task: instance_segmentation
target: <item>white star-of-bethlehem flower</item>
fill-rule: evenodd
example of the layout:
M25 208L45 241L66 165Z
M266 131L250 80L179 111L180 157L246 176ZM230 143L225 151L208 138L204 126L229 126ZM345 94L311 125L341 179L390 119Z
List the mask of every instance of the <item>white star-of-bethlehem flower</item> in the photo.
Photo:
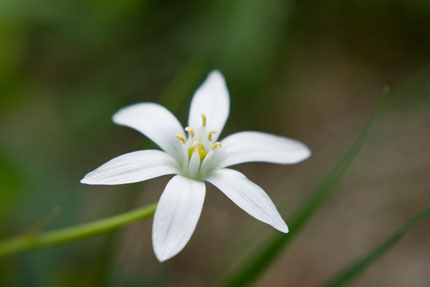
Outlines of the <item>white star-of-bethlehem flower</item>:
M244 131L233 134L220 141L217 140L228 118L230 106L229 94L223 75L217 70L211 72L195 93L192 99L189 113L188 126L184 129L174 115L162 106L154 103L138 103L119 110L113 117L113 121L117 124L130 127L144 134L163 150L142 150L125 154L111 160L86 175L81 182L86 184L113 185L139 182L165 175L175 175L167 184L158 203L154 217L152 231L152 239L155 255L159 261L164 261L178 254L186 245L195 229L201 213L206 192L205 181L209 182L220 190L237 205L250 215L282 232L287 233L288 228L272 201L262 188L249 180L242 173L226 167L247 162L265 162L281 164L293 164L304 160L310 156L310 150L302 143L288 138L255 131Z

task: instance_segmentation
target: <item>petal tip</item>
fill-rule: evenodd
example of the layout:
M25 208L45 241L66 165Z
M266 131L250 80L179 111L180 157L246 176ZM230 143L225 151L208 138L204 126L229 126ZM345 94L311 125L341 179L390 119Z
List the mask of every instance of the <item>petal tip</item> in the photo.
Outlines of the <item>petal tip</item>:
M301 145L301 150L299 154L297 156L295 161L287 163L288 164L296 164L304 161L310 158L312 154L312 152L308 147L308 146L302 143L300 143Z
M81 185L82 184L91 185L97 185L97 183L92 181L91 180L91 179L86 176L84 178L80 180Z
M147 106L150 106L154 103L148 102L139 102L141 103L137 103L126 106L121 108L116 112L112 115L112 121L116 124L121 125L125 125L125 121L127 116L130 112L132 113L138 111L139 108Z
M123 109L118 110L117 112L112 115L112 122L118 125L122 125L121 116Z
M81 184L89 184L89 182L87 176L84 176L80 181Z
M303 160L305 160L311 157L312 153L312 152L305 144L304 151Z
M286 224L281 227L277 229L279 230L279 231L283 233L288 233L289 231L288 227Z
M222 86L220 87L225 87L226 90L226 80L223 74L220 70L216 69L215 69L208 73L206 80L207 78L208 82L210 82L217 83L215 84Z
M94 185L103 184L96 181L98 180L94 178L93 173L94 172L90 172L84 176L80 181L81 184L92 185Z
M223 74L222 73L219 69L213 69L209 74L209 76L214 75L214 76L218 76L224 78Z
M160 263L162 263L169 259L169 258L161 256L156 253L155 254L155 255L157 259Z
M157 247L153 244L153 248L155 256L160 263L164 262L170 259L179 253L180 252L172 253L166 252ZM153 238L153 243L154 243L154 239Z

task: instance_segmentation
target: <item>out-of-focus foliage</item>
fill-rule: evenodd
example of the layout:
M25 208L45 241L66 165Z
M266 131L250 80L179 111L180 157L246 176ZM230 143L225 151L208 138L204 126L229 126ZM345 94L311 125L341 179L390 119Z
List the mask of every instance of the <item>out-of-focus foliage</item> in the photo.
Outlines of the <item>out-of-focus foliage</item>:
M387 86L383 92L380 102L376 110L371 119L362 131L353 144L337 162L330 172L324 179L315 189L309 198L307 198L300 208L294 215L291 220L290 227L291 231L286 234L277 234L272 238L258 248L255 253L243 261L242 265L234 272L228 276L223 284L227 286L247 286L258 279L265 270L281 255L285 248L291 241L311 219L333 192L352 164L365 144L382 114L387 98L389 91Z
M19 200L20 193L23 185L24 180L23 176L20 172L18 167L13 164L0 149L0 180L1 184L0 193L0 213L11 209L15 201Z

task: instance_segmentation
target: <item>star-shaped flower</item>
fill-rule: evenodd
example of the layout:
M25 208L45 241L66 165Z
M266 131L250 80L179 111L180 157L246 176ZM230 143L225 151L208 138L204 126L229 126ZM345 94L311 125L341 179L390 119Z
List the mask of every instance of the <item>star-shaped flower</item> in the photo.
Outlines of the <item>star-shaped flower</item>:
M226 167L247 162L267 162L281 164L293 164L304 160L310 156L310 151L304 144L292 139L260 132L250 131L237 132L217 142L228 117L230 106L229 94L223 75L217 70L211 72L192 97L186 133L174 115L162 106L155 103L138 103L119 110L112 118L115 123L133 128L148 137L163 150L142 150L125 154L111 160L86 175L81 182L86 184L113 185L139 182L165 175L175 175L168 183L160 198L154 217L152 235L153 248L158 261L164 261L178 254L186 245L195 229L201 213L206 192L205 181L214 185L237 205L250 215L282 232L287 233L288 228L272 201L262 188L249 180L241 173Z

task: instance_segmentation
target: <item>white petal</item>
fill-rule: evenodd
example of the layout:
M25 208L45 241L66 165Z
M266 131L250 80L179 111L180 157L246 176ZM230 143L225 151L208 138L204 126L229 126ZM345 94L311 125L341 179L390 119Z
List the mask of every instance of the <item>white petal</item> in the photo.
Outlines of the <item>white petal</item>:
M307 146L300 142L289 138L274 135L260 132L248 131L234 133L222 140L223 156L224 157L221 163L221 167L224 167L246 162L265 162L281 164L293 164L307 159L311 153Z
M241 173L237 171L229 169L223 169L213 172L212 174L207 180L219 189L237 205L253 217L272 226L279 231L286 233L288 232L288 227L280 215L272 201L262 188L249 180Z
M213 150L210 150L209 152L201 164L200 169L200 176L205 177L218 167L221 160L223 159L222 148L217 148Z
M202 210L205 194L205 183L186 178L178 175L172 178L167 185L160 199L154 216L152 236L153 247L156 256L159 261L164 261L178 254L186 245L195 229Z
M120 110L113 116L113 120L116 124L130 127L142 133L167 152L175 157L182 151L181 146L181 142L176 138L176 134L185 134L180 123L172 113L162 106L154 103L139 103L124 108Z
M189 162L188 171L190 176L194 177L198 173L200 166L200 156L198 150L198 148L196 147L193 152L191 158Z
M174 160L167 153L157 150L145 150L141 151L137 151L125 154L115 158L109 161L93 171L87 174L81 181L81 183L93 185L112 185L132 183L143 181L160 176L177 173Z
M211 72L201 86L196 91L191 102L188 124L190 127L195 128L202 126L202 122L201 113L205 113L207 117L207 126L209 130L215 129L218 132L213 137L215 141L221 133L228 117L230 108L230 103L229 94L224 77L219 71L216 70Z

